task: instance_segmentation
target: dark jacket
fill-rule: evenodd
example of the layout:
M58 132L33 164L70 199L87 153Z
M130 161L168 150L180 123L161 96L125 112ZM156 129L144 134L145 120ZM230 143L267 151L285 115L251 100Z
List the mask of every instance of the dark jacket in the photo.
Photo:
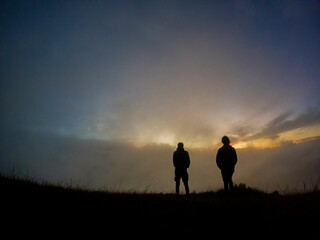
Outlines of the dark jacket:
M189 153L182 148L177 148L173 155L173 164L176 169L187 169L190 165L190 160Z
M237 162L237 155L235 150L232 146L228 145L223 145L218 151L216 158L216 162L219 169L226 172L234 172L234 169Z

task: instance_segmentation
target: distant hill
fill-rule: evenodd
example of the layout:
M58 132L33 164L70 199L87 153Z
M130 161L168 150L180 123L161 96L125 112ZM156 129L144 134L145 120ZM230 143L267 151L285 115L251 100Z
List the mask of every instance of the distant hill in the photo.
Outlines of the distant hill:
M282 195L277 193L269 194L248 187L242 184L236 187L233 196L228 202L225 198L222 190L215 192L205 192L192 194L188 202L184 197L177 201L174 194L136 193L124 193L93 191L57 186L50 184L40 184L34 181L11 178L0 176L1 205L2 211L1 216L4 221L0 235L9 237L0 239L18 239L22 238L39 239L113 239L137 237L154 239L166 237L166 239L187 237L199 239L281 239L320 239L319 221L320 217L320 195L319 191L300 194L299 193Z

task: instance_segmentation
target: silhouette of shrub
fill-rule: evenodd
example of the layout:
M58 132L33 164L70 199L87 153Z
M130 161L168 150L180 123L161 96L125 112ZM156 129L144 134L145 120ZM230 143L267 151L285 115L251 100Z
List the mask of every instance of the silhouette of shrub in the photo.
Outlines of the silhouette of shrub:
M253 188L250 187L243 183L238 183L240 184L234 184L234 193L238 195L259 195L263 194L263 192L257 189Z

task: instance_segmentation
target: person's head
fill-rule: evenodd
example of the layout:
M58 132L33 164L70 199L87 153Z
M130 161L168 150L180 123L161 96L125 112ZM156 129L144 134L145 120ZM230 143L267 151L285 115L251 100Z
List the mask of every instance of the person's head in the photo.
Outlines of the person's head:
M227 136L223 136L221 141L223 141L221 142L225 145L229 145L230 143L230 141L228 137Z
M182 142L179 142L177 146L178 146L178 149L183 149L184 145Z

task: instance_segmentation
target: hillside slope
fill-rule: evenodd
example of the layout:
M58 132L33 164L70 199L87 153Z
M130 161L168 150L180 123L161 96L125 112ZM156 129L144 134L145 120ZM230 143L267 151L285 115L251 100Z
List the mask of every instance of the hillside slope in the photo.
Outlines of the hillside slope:
M266 239L282 237L286 239L320 239L319 219L320 215L320 192L286 195L268 194L247 188L243 185L237 188L233 197L229 202L225 200L222 191L193 194L188 202L183 198L178 201L173 194L164 194L112 193L71 189L44 184L40 184L30 181L0 177L2 218L5 222L0 235L14 239L23 237L45 239L55 238L70 239L103 239L125 237L160 238L195 237L200 240L208 237L218 239L234 238L247 239Z

